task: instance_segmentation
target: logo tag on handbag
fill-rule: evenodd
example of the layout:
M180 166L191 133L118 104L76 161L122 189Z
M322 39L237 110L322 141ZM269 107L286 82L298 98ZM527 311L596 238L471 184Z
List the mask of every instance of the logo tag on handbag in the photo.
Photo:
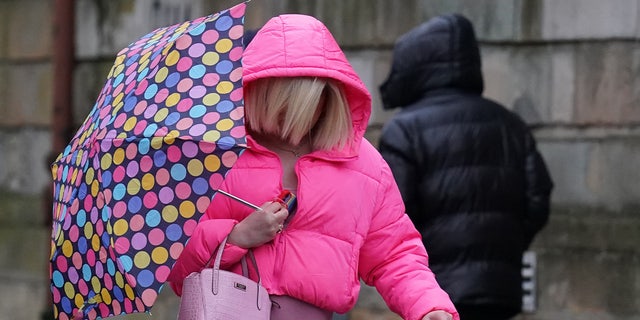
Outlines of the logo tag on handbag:
M235 282L234 285L235 288L243 291L246 291L246 286L243 284Z

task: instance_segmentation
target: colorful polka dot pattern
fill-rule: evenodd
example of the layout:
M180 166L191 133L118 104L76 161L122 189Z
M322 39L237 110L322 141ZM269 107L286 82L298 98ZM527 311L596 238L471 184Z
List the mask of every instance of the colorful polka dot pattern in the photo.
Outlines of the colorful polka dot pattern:
M244 148L245 140L241 78L242 39L245 3L218 14L155 30L120 52L93 109L73 139L53 165L54 195L51 267L52 292L56 319L67 320L80 313L89 319L103 318L115 315L149 311L197 222L208 206L213 193Z

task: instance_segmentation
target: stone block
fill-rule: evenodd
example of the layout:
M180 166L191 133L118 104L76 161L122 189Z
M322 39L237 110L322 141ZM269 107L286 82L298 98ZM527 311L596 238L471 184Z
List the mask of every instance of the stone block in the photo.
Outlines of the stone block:
M104 85L105 85L108 73L113 65L115 59L115 55L112 59L105 59L100 61L84 62L79 63L74 70L73 91L73 119L75 124L74 131L81 125L93 108Z
M334 0L316 1L294 0L282 1L267 0L259 2L252 2L248 5L246 22L247 28L257 28L261 26L271 17L285 13L297 13L313 15L326 24L341 45L347 48L367 46L372 47L389 47L393 45L397 37L430 18L441 13L460 12L467 15L477 25L479 35L488 39L513 39L513 11L516 5L513 1L507 0L493 1L489 0L469 2L461 0L453 1L429 1L411 0L403 1L400 5L396 2L385 0ZM218 11L236 3L227 1L220 1L215 5L211 6L211 11Z
M51 215L51 207L47 212L44 201L44 189L42 190L42 194L34 195L27 195L10 191L4 188L0 188L0 222L4 225L18 225L25 226L34 225L43 226L49 217L47 215ZM5 239L6 241L10 241L12 239Z
M519 24L517 12L522 1L504 0L482 0L476 1L454 0L452 1L421 1L423 10L422 15L424 21L441 14L456 13L462 14L470 20L473 24L477 37L483 41L496 41L513 40L517 35ZM404 7L408 12L413 8ZM532 13L531 17L537 16Z
M485 81L485 95L504 104L518 113L530 124L553 123L601 124L614 125L637 123L640 119L640 90L638 85L640 74L640 44L622 41L602 43L532 45L506 47L502 45L483 45L482 50Z
M640 319L640 287L638 280L640 276L640 258L637 254L562 247L550 248L538 250L538 275L540 283L539 290L539 308L534 319L561 319L574 320L619 319L623 320Z
M617 139L613 138L594 142L590 153L588 156L589 165L586 175L586 185L606 206L614 209L618 209L629 206L640 205L640 188L638 188L638 181L640 181L640 172L637 165L640 161L640 140L636 139L634 140L625 138L621 139Z
M0 189L10 192L32 196L41 194L44 188L49 186L52 178L47 160L47 156L51 148L51 136L49 132L44 130L23 129L13 132L6 132L0 131L0 160L2 164L0 167Z
M284 7L287 1L277 0L265 0L263 1L255 2L251 1L247 7L245 18L245 27L248 29L257 29L263 26L265 22L269 20L272 17L280 13L285 12ZM217 12L238 3L231 0L224 0L222 1L218 1L214 3L210 3L211 8L207 8L209 12Z
M612 124L616 125L628 123L637 123L640 119L640 99L638 87L640 80L640 42L632 42L613 41L604 43L585 43L576 45L575 78L576 82L575 87L575 122L582 124Z
M635 166L640 160L640 140L618 137L606 136L615 134L619 132L613 129L592 133L593 140L569 140L581 133L561 133L555 131L558 136L563 135L563 140L548 140L548 136L539 138L539 147L545 158L555 184L554 190L552 195L554 204L578 204L620 210L624 208L638 205L640 197L640 188L637 188L637 182L640 178L640 173Z
M421 8L425 5L425 1L413 0L402 1L402 5L386 0L332 0L316 1L294 0L282 1L266 0L258 2L250 2L247 11L246 24L247 28L259 28L271 17L286 13L296 13L312 15L324 23L332 33L338 42L346 48L369 46L391 46L399 35L407 31L423 21L423 12ZM217 11L236 3L227 1L221 1L210 9Z
M346 55L355 70L360 76L367 87L372 97L372 111L367 130L364 137L377 147L382 127L399 109L391 110L384 110L382 104L379 91L379 87L386 79L390 70L391 58L392 53L391 50L355 50L353 51L347 50Z
M571 45L554 45L550 49L554 51L550 54L551 72L551 96L549 101L550 113L550 122L561 123L568 123L572 122L574 118L576 82L576 78L581 76L575 72L575 55Z
M590 146L588 142L564 141L548 141L544 139L538 139L538 147L544 158L554 183L553 193L551 194L553 203L580 203L590 205L598 205L592 192L587 187L585 177L588 166L588 154L590 150Z
M483 68L485 83L485 96L501 103L521 116L527 123L536 124L547 122L551 120L552 100L553 93L552 82L552 62L547 46L522 46L507 48L500 46L482 46Z
M510 58L511 48L488 45L481 46L482 64L482 69L485 89L483 95L488 98L496 101L502 104L506 107L512 110L513 97L517 92L523 90L517 90L512 86L517 76L512 69Z
M602 208L583 206L566 206L554 205L548 223L536 240L535 247L548 248L569 248L569 251L576 250L595 250L601 252L610 252L627 253L631 255L640 254L637 248L637 243L640 243L640 233L636 232L640 229L640 221L634 218L638 211L638 207L626 209L621 211L613 211Z
M4 22L8 21L9 9L11 2L7 1L0 1L0 19L3 23L0 28L0 60L7 59L8 49L8 42L9 30L4 23ZM2 78L0 78L0 87L2 87Z
M191 0L180 1L176 0L141 0L137 1L129 0L102 1L81 0L76 2L76 30L77 56L82 59L98 56L113 56L134 41L157 28L175 24L205 15L202 8L203 1Z
M533 46L518 50L512 51L511 62L512 71L519 77L513 83L519 90L514 91L512 106L514 111L522 116L525 121L531 124L536 124L548 121L550 117L551 104L549 103L552 89L550 57L545 47Z
M258 28L271 17L284 13L299 13L313 15L326 24L340 43L346 47L361 46L391 46L399 36L413 27L439 14L458 12L467 16L474 24L479 40L491 42L556 40L600 38L632 38L638 35L637 29L634 24L639 6L637 0L600 1L594 0L584 1L574 0L558 2L554 1L500 0L482 0L470 2L462 0L446 1L427 1L413 0L403 1L401 5L385 0L328 0L311 2L302 0L271 1L249 4L247 11L247 28ZM236 3L228 1L221 1L211 7L209 11L219 11ZM573 18L573 23L564 23L567 15Z
M266 21L275 16L284 13L292 13L297 12L290 9L291 8L290 1L284 0L263 0L259 1L252 1L248 3L245 15L245 29L257 29L264 25ZM221 0L219 1L204 1L203 10L205 14L217 12L232 7L240 2L233 0ZM307 1L299 3L299 5L307 5L312 4L315 6L319 5L319 1Z
M5 96L0 105L0 125L16 127L17 126L25 125L48 126L50 123L52 115L52 103L53 97L52 86L54 81L51 64L47 63L35 63L31 64L17 64L6 66L4 69L3 75L6 71L4 90Z
M575 0L565 1L543 0L542 5L542 12L541 27L543 40L560 40L595 39L634 38L638 36L637 29L638 12L640 5L639 0L612 0L608 1L594 0Z
M41 318L42 314L48 307L47 299L51 294L47 285L48 281L41 276L37 277L19 272L4 272L0 271L0 277L3 279L0 282L0 309L2 312L0 319L5 320L23 320L46 319L48 318ZM46 269L39 272L39 275L45 275Z
M640 104L640 80L637 75L640 75L640 48L638 48L640 45L640 40L636 40L634 48L631 53L632 57L632 61L631 70L632 74L636 75L635 77L632 77L632 105L639 106ZM638 38L640 39L640 34Z
M4 3L2 7L3 11L6 11L6 17L7 21L2 24L6 26L7 56L10 59L41 59L51 57L53 32L52 26L54 9L54 1L49 1L27 0L25 1L9 0Z
M381 100L379 88L387 79L391 69L392 57L392 53L389 49L384 51L379 51L375 58L373 67L374 71L374 83L372 88L373 92L373 119L371 122L372 125L377 124L382 124L392 117L397 110L387 110L383 109L383 105Z
M342 20L344 24L344 34L337 38L343 39L346 45L362 45L385 46L392 45L398 37L424 21L421 8L425 5L423 1L415 0L402 1L401 5L394 1L380 0L373 1L359 0L356 8L352 8L353 12L347 12L343 13ZM353 14L357 16L357 20L353 20L349 15ZM351 32L355 26L359 32Z
M636 24L635 33L634 38L636 39L640 38L640 25ZM639 18L640 16L640 3L637 3L636 6L636 14Z
M513 40L520 41L525 41L538 40L542 38L542 27L544 16L543 9L544 1L534 0L519 0L513 15L515 16L513 25L515 31Z
M391 55L391 51L361 50L355 51L346 51L347 58L364 83L371 95L372 101L372 113L370 119L369 124L383 124L393 115L394 111L384 110L382 104L379 91L379 87L385 79L390 69Z
M3 223L0 229L0 273L8 273L37 280L48 279L48 264L50 253L50 236L51 232L50 228L46 228L42 225L37 225L29 224L28 215L21 221L15 221L11 223Z
M587 188L585 181L585 177L589 163L588 156L591 146L588 142L572 141L545 141L538 138L538 146L545 160L554 183L554 188L552 194L552 199L554 203L581 203L587 205L597 205L593 192Z
M483 41L501 41L520 40L529 41L552 40L589 39L633 38L638 36L638 29L634 23L638 16L639 4L638 0L627 0L605 1L592 0L586 1L579 0L561 1L531 1L527 0L511 1L493 1L489 0L469 2L462 0L455 1L434 1L425 6L425 19L441 13L452 12L459 12L468 17L475 25L478 37Z
M424 15L425 19L442 13L455 12L461 13L469 18L475 26L478 38L483 41L523 41L593 39L631 38L638 37L638 27L634 24L638 16L639 4L638 0L618 0L612 1L584 0L555 1L551 0L539 1L524 0L512 1L507 0L495 1L491 0L473 1L455 0L457 1L432 1L425 5Z
M7 97L8 93L7 93L9 78L9 68L8 63L0 62L0 120L6 116L6 109L8 108L7 103ZM1 6L1 1L0 4Z

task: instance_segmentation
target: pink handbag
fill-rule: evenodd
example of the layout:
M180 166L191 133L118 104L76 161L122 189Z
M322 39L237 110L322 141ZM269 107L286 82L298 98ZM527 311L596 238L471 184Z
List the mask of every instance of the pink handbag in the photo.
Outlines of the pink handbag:
M265 288L261 286L261 282L257 264L251 250L247 254L251 260L258 277L258 282L249 279L245 255L242 259L243 276L238 274L220 269L220 262L227 239L226 237L219 246L215 258L213 268L209 268L210 260L201 272L195 272L186 277L183 284L183 290L181 298L178 320L231 320L235 319L252 320L269 320L272 304L268 293Z

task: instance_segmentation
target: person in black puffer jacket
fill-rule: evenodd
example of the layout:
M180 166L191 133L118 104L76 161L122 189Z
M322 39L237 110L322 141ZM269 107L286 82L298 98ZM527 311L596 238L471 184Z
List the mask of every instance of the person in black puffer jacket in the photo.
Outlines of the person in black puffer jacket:
M480 53L471 22L459 14L437 16L399 37L394 47L392 66L388 79L379 87L385 109L402 108L383 128L379 150L390 165L403 197L407 212L422 235L429 255L430 265L440 285L451 297L463 320L488 319L508 319L520 313L522 302L522 255L537 234L547 223L550 209L550 196L553 184L544 161L537 149L535 140L525 122L517 115L495 102L482 97L483 85Z

